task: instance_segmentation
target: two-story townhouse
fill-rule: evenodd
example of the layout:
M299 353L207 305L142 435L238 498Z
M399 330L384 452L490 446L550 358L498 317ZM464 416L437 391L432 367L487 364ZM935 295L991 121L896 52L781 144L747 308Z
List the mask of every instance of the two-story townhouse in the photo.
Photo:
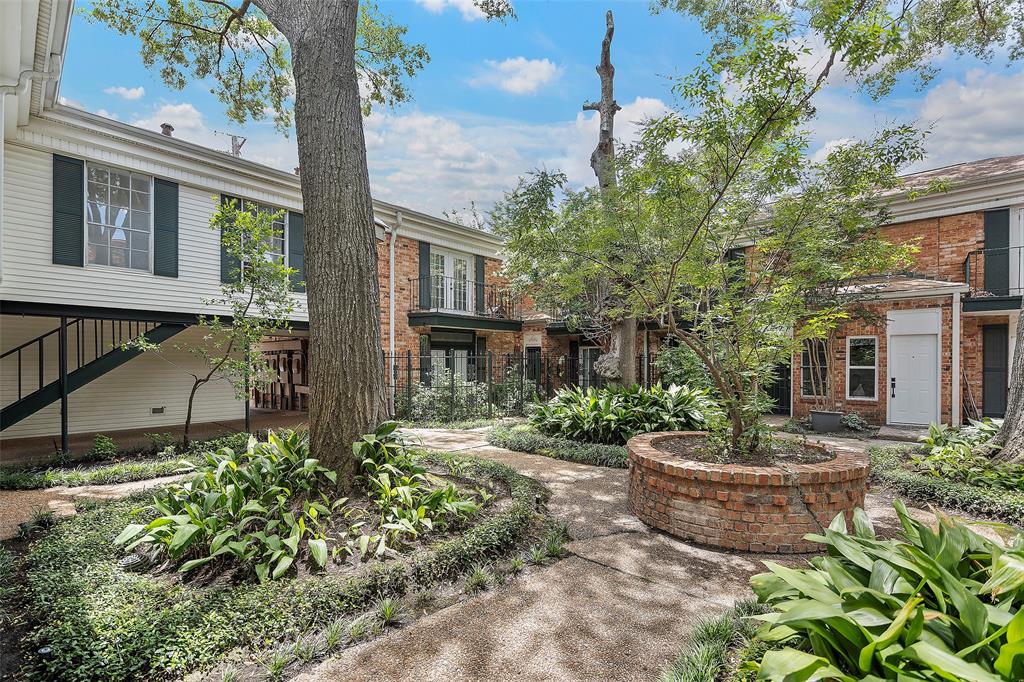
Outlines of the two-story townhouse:
M60 73L73 5L67 0L0 3L0 90L3 94L0 159L0 441L44 437L67 442L70 434L117 431L122 429L155 430L182 423L192 373L203 369L189 353L171 348L177 342L196 341L203 332L195 326L200 315L225 313L210 304L234 269L209 223L218 203L231 198L257 210L283 211L277 248L302 281L304 233L300 177L176 138L170 125L159 131L145 130L59 104ZM505 294L499 276L501 242L493 235L385 202L374 201L383 352L393 370L394 358L424 351L466 372L460 357L481 349L508 353L522 349L521 321L515 300ZM254 396L274 407L301 408L308 320L302 286L294 286L295 310L288 335L267 339L267 353L288 348L289 364L279 366L281 385ZM221 422L243 418L248 402L237 400L231 386L220 380L199 391L195 411L198 421ZM167 343L161 355L124 350L124 342L141 335ZM287 394L289 402L266 399Z
M958 424L966 418L1003 416L1024 283L1024 154L969 162L905 176L905 189L888 202L893 221L882 229L883 236L894 243L915 242L918 246L914 267L908 274L890 279L879 287L867 285L862 294L864 311L840 328L833 366L827 369L828 381L833 382L839 410L858 413L874 424L923 425L935 422ZM814 407L813 391L821 391L811 379L810 346L792 359L791 406L794 416L803 417ZM947 185L946 191L913 196L939 179Z

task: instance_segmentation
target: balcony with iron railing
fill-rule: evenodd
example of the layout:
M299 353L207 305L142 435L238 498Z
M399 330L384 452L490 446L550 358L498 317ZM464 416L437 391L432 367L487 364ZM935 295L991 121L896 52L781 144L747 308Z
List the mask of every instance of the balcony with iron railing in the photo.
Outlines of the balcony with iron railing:
M410 323L427 325L448 323L452 326L500 329L521 329L522 314L520 297L502 286L456 277L436 275L410 279ZM489 321L487 323L472 323L473 318Z
M964 278L970 289L968 296L969 302L965 304L965 310L1012 310L1020 307L1020 298L1024 290L1024 247L1019 246L981 249L970 252L964 260Z

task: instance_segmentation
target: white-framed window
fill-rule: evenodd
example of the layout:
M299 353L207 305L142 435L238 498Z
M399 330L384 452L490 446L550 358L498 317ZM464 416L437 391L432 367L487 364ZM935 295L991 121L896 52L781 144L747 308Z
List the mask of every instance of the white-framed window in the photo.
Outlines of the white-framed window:
M86 264L99 265L151 272L152 238L152 177L89 162L86 175Z
M877 336L852 336L847 338L847 374L846 378L847 394L847 400L877 400L878 344Z
M273 234L270 238L269 247L266 257L269 260L278 262L287 265L287 235L287 212L280 208L258 202L243 199L242 205L244 210L256 213L279 214L273 221L272 226Z
M801 356L801 396L809 398L826 396L829 377L827 350L824 341L816 339L805 339ZM816 353L818 370L817 374L812 362L812 352Z

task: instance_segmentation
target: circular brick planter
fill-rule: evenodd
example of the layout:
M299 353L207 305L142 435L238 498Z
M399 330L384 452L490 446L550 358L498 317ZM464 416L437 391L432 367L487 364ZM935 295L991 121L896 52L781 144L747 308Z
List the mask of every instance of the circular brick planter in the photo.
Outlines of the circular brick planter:
M676 438L704 439L704 432L662 432L636 436L627 443L629 475L629 509L645 523L686 540L733 550L775 553L801 553L819 550L820 545L802 539L806 533L821 532L839 512L845 512L849 523L853 509L864 505L869 469L867 456L856 451L830 448L812 442L806 445L828 451L835 450L835 458L821 463L772 466L751 466L697 462L660 450L657 443Z

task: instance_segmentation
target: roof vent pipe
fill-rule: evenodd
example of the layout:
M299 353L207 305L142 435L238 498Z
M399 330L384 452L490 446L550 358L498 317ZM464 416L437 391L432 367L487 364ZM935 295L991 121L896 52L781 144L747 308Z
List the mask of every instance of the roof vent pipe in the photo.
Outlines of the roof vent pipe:
M174 127L168 123L162 123L160 127L161 129L161 133L166 136L171 137L173 136Z

